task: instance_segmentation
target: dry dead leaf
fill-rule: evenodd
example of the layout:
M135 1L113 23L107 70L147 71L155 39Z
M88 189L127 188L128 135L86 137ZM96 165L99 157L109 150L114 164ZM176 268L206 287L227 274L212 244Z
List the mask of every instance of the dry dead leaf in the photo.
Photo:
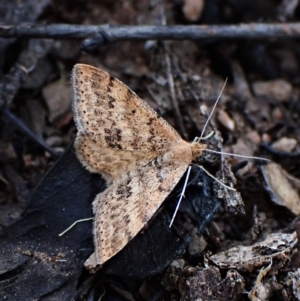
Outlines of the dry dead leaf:
M190 22L196 21L200 18L204 8L205 2L204 0L184 0L183 11L184 15L188 21L192 21Z
M264 265L269 264L271 260L277 259L277 260L282 262L283 266L290 258L293 248L296 244L298 240L296 231L292 233L291 234L281 233L274 233L269 235L264 241L256 243L251 246L238 246L219 253L214 255L209 258L214 264L223 269L236 269L239 271L246 271L251 272L256 269L260 268Z
M277 204L283 206L287 208L296 215L300 215L300 199L299 195L300 185L300 181L292 176L282 169L280 165L273 163L269 164L261 167L262 174L264 178L265 182L265 188L269 194L272 201Z
M297 146L297 140L293 138L281 137L283 138L281 138L273 143L272 146L275 149L281 151L289 152L293 151L296 146Z
M233 131L235 128L235 123L234 121L224 110L220 109L218 110L217 119L224 127L230 131Z
M291 98L293 91L292 85L288 82L286 80L280 79L270 81L258 82L253 83L253 90L256 96L265 96L271 99L271 100L275 100L283 102L288 100Z
M49 110L49 121L52 122L56 119L62 116L70 110L71 110L71 92L69 87L69 83L60 80L50 84L43 88L42 92Z

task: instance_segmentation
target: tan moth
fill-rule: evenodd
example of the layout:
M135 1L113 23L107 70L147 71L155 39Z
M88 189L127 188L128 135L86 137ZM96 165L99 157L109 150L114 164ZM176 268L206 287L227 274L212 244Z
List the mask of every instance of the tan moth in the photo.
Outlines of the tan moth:
M108 188L104 191L98 194L93 202L94 224L93 230L95 251L84 264L88 267L93 268L104 263L126 246L131 239L136 236L157 210L179 181L193 160L201 155L206 146L197 141L190 144L182 139L178 133L160 116L123 83L101 70L88 65L76 64L72 72L72 80L74 93L73 104L74 119L78 130L77 136L74 144L77 157L86 169L94 173L99 173L107 180Z

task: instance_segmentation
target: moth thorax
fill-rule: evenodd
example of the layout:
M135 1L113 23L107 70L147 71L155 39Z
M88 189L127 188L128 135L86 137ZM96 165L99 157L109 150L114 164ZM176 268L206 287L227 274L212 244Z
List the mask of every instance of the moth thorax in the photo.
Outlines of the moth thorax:
M205 144L199 143L201 142L195 141L197 142L192 142L191 145L192 155L192 159L194 160L199 157L201 156L203 150L207 148L207 145Z

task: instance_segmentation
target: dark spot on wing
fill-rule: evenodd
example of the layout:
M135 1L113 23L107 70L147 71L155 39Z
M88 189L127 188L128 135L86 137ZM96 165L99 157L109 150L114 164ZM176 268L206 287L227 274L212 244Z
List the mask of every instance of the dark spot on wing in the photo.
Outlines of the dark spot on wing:
M110 76L109 78L109 82L108 87L113 87L115 79L114 77Z
M129 198L132 194L132 190L131 186L126 185L126 183L123 183L119 185L116 191L116 194L119 195L124 198Z
M109 108L111 108L111 109L115 107L114 104L116 102L115 98L111 97L113 96L108 95L109 100L108 103Z

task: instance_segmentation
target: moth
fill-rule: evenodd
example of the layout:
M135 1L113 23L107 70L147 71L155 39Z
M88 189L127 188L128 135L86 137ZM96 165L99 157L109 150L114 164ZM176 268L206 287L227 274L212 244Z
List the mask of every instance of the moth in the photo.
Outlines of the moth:
M107 189L96 196L93 202L93 208L94 218L93 231L95 251L85 262L85 266L91 269L103 264L126 246L128 242L134 238L155 213L179 181L191 163L201 155L206 146L198 141L191 143L185 142L173 128L127 86L104 71L88 65L76 64L72 72L72 80L74 96L72 105L75 123L78 131L74 144L76 155L83 166L92 173L100 173L107 182Z

